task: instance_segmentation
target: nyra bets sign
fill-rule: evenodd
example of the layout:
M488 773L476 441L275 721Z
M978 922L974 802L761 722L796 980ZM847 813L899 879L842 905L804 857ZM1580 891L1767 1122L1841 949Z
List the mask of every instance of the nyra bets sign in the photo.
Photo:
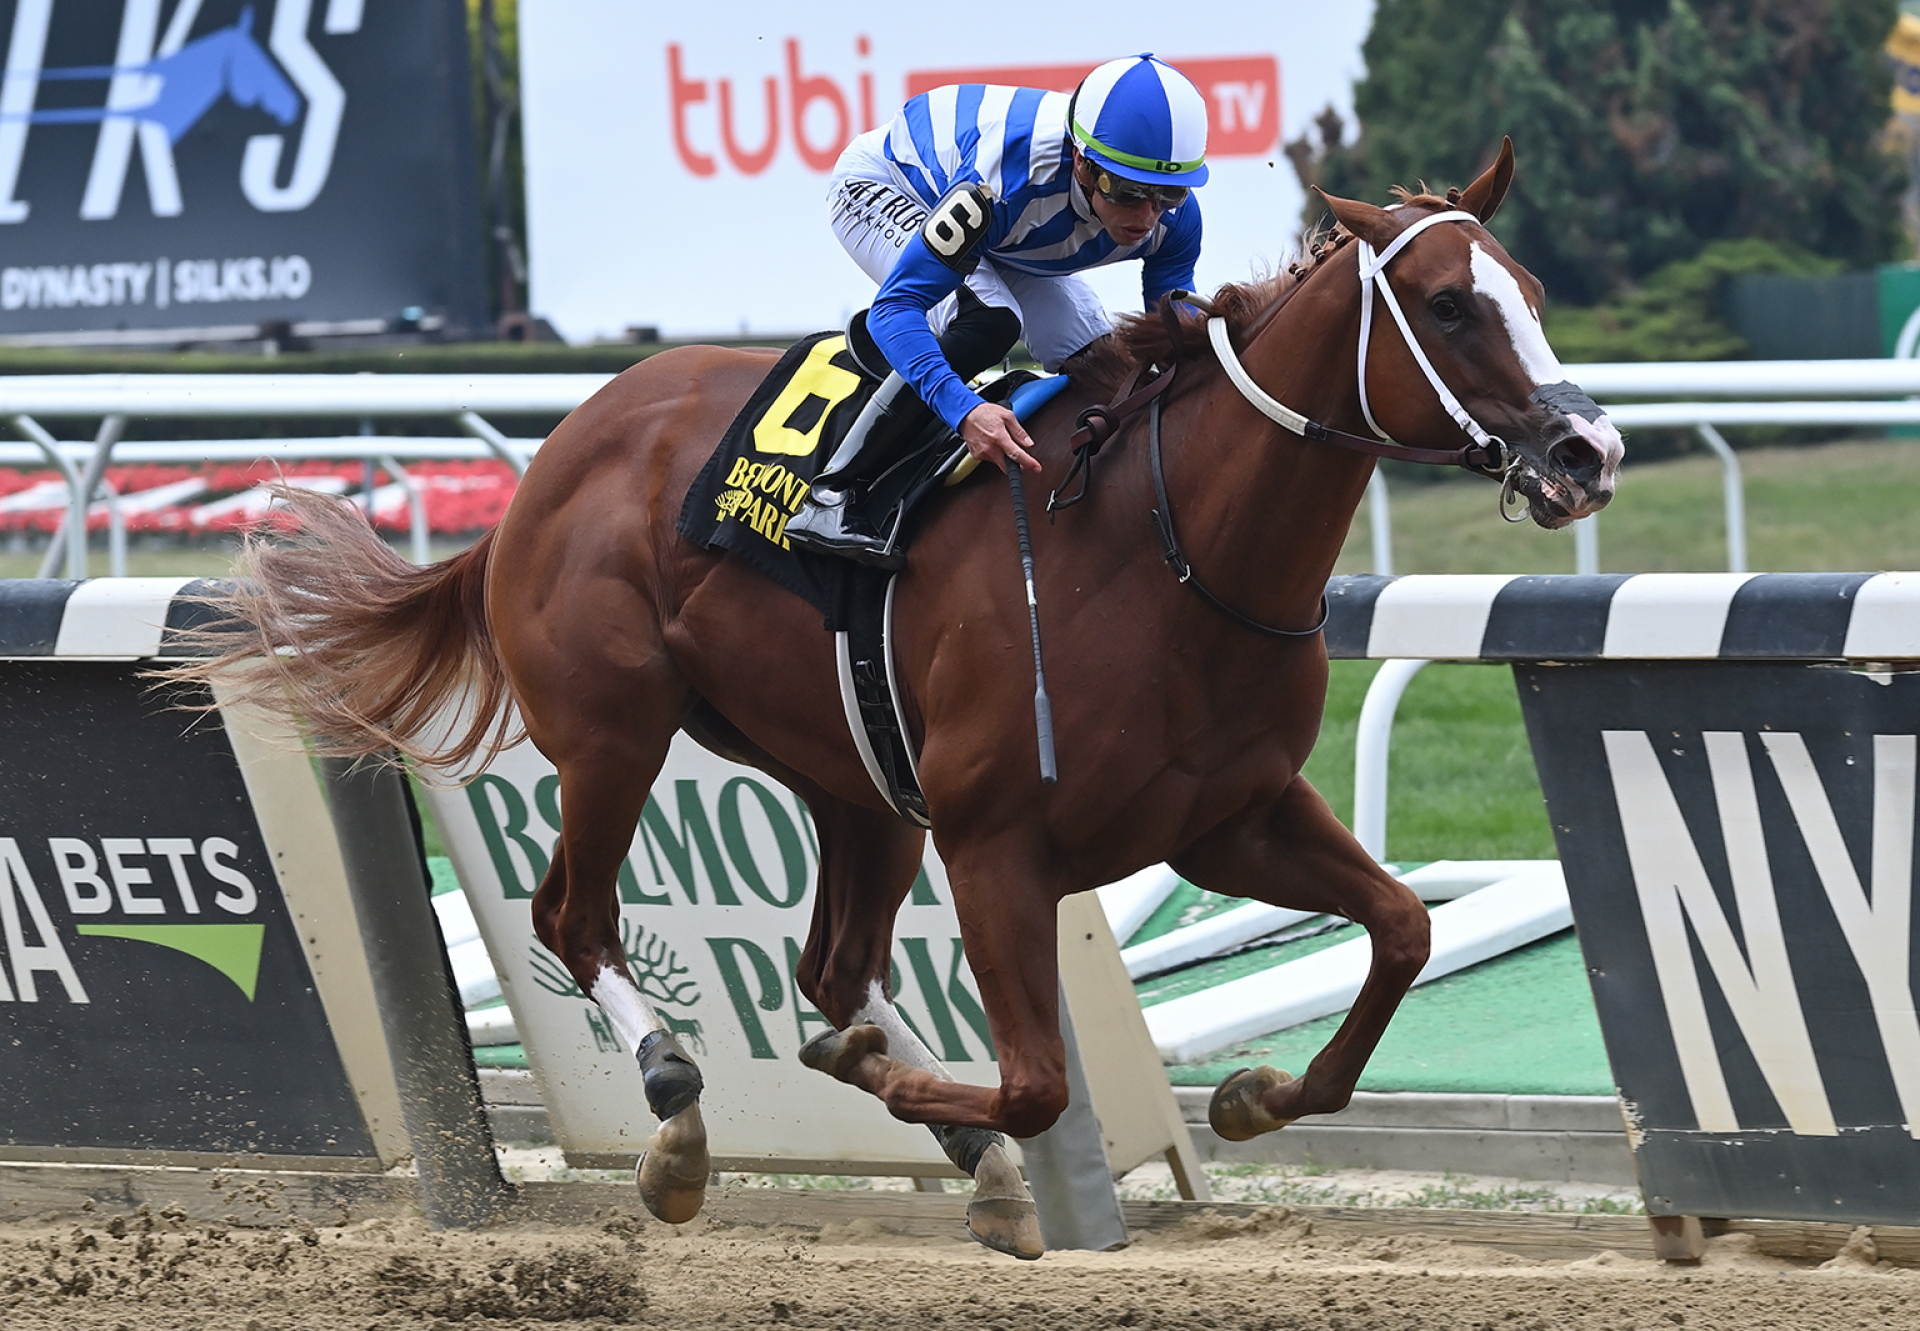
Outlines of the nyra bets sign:
M654 784L618 879L620 936L634 980L704 1072L703 1113L715 1157L724 1160L946 1165L927 1129L893 1120L877 1099L804 1067L795 1056L804 1040L832 1027L799 991L794 976L812 917L818 847L804 803L762 773L718 759L681 734ZM604 1017L533 934L529 902L553 855L560 819L558 776L529 743L505 752L463 789L431 791L432 806L507 995L562 1147L580 1163L631 1158L654 1130L636 1066ZM891 983L902 1017L958 1079L997 1085L999 1077L977 988L966 963L944 872L932 851L896 921Z
M4 661L0 674L0 981L0 1158L72 1158L77 1150L120 1155L158 1151L217 1157L296 1156L344 1168L373 1149L231 744L218 718L190 716L152 688L138 662Z
M521 0L520 23L532 303L571 340L617 335L628 325L657 325L667 336L807 332L837 325L871 299L872 286L840 248L827 226L826 185L839 152L854 135L889 121L909 96L944 83L987 82L1070 89L1085 71L1105 59L1150 50L1182 68L1208 100L1211 178L1200 194L1207 234L1197 281L1206 290L1287 258L1304 197L1281 148L1330 103L1347 116L1372 6L1237 0L1195 8L1124 0L1102 7L1097 24L1069 6L974 11L910 6L858 9L745 0L706 6L643 6L616 0ZM1111 309L1140 307L1139 264L1121 264L1089 275Z

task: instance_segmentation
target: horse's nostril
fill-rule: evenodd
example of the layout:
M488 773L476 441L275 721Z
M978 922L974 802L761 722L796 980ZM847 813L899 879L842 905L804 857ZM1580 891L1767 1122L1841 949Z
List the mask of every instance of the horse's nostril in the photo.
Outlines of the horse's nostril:
M1575 435L1561 441L1549 449L1548 458L1553 468L1568 479L1578 482L1590 481L1599 474L1605 462L1597 448L1584 438Z

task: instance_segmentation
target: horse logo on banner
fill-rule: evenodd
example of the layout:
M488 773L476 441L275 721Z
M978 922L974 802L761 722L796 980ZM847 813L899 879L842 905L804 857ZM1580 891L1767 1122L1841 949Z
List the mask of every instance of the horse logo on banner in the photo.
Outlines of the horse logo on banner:
M201 9L200 0L179 0L163 35L160 31L161 0L126 0L113 64L45 67L43 61L55 14L54 0L17 0L8 45L9 63L0 86L0 224L25 222L30 202L14 197L29 132L33 126L99 124L100 129L79 214L86 221L116 217L135 141L139 144L154 216L177 216L184 210L172 149L225 98L242 108L258 108L284 129L303 121L288 180L280 181L287 140L279 134L249 135L241 165L242 193L261 212L296 211L314 202L330 171L346 100L343 88L307 39L314 0L278 0L263 40L255 35L255 7L246 5L232 24L187 40ZM105 96L98 105L43 105L41 84L106 83ZM328 0L323 28L330 35L359 31L362 6L345 0Z
M91 123L122 116L158 127L174 145L225 95L242 107L261 107L282 126L291 126L302 108L298 92L252 35L253 9L245 8L234 25L180 46L175 52L132 66L82 66L40 69L39 80L49 82L126 79L130 91L100 107L48 108L13 117L40 124Z

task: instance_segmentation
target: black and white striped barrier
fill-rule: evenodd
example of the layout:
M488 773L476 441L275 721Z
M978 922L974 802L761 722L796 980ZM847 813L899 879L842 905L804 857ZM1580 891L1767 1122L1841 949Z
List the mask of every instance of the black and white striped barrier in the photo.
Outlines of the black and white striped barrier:
M1920 573L1346 579L1335 589L1328 647L1336 656L1511 661L1647 1203L1654 1213L1913 1224L1920 1176L1920 1030L1911 983L1917 739L1920 715Z
M1677 659L1855 661L1920 659L1920 572L1799 574L1481 575L1341 576L1329 582L1328 655L1341 659L1412 658L1501 662ZM201 621L190 599L212 584L178 577L90 580L0 580L0 657L66 656L145 657L181 654L180 634Z
M1406 658L1497 662L1638 660L1889 661L1920 659L1920 572L1807 574L1473 575L1354 576L1334 578L1329 587L1330 616L1326 634L1329 655L1341 659Z

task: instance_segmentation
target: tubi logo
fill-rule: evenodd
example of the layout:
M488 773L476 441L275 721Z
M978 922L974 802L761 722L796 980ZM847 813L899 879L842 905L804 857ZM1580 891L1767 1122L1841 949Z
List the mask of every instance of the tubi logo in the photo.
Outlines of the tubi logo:
M697 119L716 128L718 145L736 172L757 176L771 165L781 144L783 120L799 159L814 173L830 172L845 145L857 134L875 125L872 73L863 70L858 74L858 122L846 92L828 76L803 73L800 40L788 37L785 41L785 93L774 76L764 79L764 126L748 148L736 127L736 93L733 80L689 76L681 45L668 44L667 53L674 147L681 164L696 177L713 177L718 169L714 154L695 143L692 109L712 104L714 111ZM738 115L749 125L755 124L750 93ZM854 46L863 59L871 54L870 40L861 35ZM713 144L714 135L702 132L699 144Z
M140 837L47 837L46 846L69 918L110 917L76 924L78 935L129 940L165 947L194 957L228 978L251 1003L256 993L265 922L242 918L256 915L261 901L252 880L234 862L241 848L229 838ZM90 1001L62 941L44 894L16 837L0 837L0 984L0 1002L39 1002L38 975L53 974L72 1003Z
M806 72L799 39L784 40L784 78L764 76L757 96L752 81L713 75L696 66L680 43L668 43L666 53L673 147L680 163L693 177L708 178L719 175L722 159L742 176L761 175L773 165L786 139L805 168L821 175L832 170L842 149L855 135L877 125L873 74L859 68L850 91L825 74ZM1210 109L1209 158L1271 154L1280 140L1280 69L1273 55L1170 59L1197 87ZM1071 92L1097 62L909 71L905 78L904 99L947 84L984 83ZM869 37L859 36L854 49L863 62L872 55Z
M189 38L200 4L179 3L164 35L159 31L159 0L125 0L113 64L45 67L44 58L56 12L56 0L17 0L0 95L0 224L26 222L33 205L16 195L30 130L44 126L99 125L79 216L86 221L116 217L137 140L153 215L178 216L185 209L172 149L223 99L263 111L283 128L305 118L288 181L279 181L287 136L268 133L249 137L240 167L241 191L262 212L298 211L312 203L327 180L345 104L344 91L307 39L313 0L277 0L264 47L255 33L255 8L246 6L233 25ZM105 85L98 104L41 106L44 85ZM356 32L363 4L329 0L323 28L329 34ZM99 0L78 4L63 0L61 13L95 10ZM81 19L92 31L98 15L88 11Z

